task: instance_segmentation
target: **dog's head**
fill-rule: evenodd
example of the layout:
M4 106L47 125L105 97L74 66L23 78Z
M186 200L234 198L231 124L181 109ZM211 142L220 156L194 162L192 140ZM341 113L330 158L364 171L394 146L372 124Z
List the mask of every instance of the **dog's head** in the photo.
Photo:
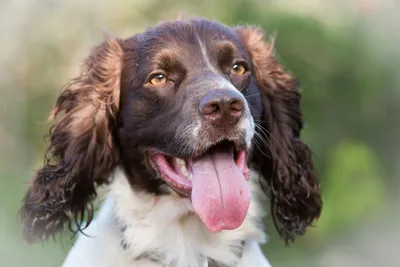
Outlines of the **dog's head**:
M113 169L119 164L123 167L133 187L154 194L174 194L178 197L190 199L197 214L211 231L238 228L246 216L251 195L246 182L249 178L249 165L261 174L261 185L270 198L272 211L279 233L287 241L302 233L320 213L321 205L318 183L313 169L310 150L300 139L302 124L297 80L276 61L272 41L265 41L261 30L253 27L231 28L215 22L199 19L166 22L128 39L110 39L96 47L86 61L80 76L70 82L59 97L51 116L55 121L50 131L50 144L44 167L38 171L25 197L21 215L25 226L26 238L30 241L46 238L74 222L80 227L86 213L90 222L93 215L92 202L96 195L96 186L106 183Z

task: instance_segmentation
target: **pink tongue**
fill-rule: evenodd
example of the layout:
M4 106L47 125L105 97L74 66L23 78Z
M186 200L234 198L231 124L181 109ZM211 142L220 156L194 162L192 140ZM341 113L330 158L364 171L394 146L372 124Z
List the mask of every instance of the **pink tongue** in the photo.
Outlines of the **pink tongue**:
M243 222L247 213L250 201L250 194L248 186L243 175L235 163L233 158L232 151L227 148L217 148L200 158L194 159L192 163L193 177L192 193L191 198L194 209L200 218L210 231L214 232L218 232L224 229L232 230L239 227Z

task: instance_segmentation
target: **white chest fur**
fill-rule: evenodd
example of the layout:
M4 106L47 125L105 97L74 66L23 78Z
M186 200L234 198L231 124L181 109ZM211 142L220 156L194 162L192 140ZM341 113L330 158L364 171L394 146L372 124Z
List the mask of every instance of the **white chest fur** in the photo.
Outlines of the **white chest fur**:
M262 215L256 200L252 201L245 221L240 228L230 231L223 231L219 233L211 233L194 213L190 204L187 200L171 196L158 197L145 193L133 191L122 171L117 168L110 186L108 195L95 221L84 231L88 237L81 234L64 263L64 267L94 266L101 267L121 266L126 267L150 267L154 266L177 267L205 267L212 260L223 266L268 267L268 263L262 254L257 243L265 241L265 235L259 227L259 221ZM251 185L254 199L257 193L256 187Z

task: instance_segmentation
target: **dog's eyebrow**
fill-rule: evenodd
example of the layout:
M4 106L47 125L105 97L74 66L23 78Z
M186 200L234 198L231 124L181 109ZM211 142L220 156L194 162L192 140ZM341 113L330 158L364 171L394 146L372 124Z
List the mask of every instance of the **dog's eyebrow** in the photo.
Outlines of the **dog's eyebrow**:
M176 54L176 51L169 49L162 49L156 53L152 59L151 65L153 69L162 69L168 72L171 71L183 71L186 69L185 68L182 63L178 58Z
M173 50L169 48L158 49L157 51L152 58L154 58L151 60L157 61L170 60L174 58L175 58L175 54Z
M221 42L217 42L216 46L218 50L217 55L219 64L227 64L225 65L232 63L233 57L233 56L238 50L238 49L232 42L228 41L219 41Z
M230 41L226 40L224 40L216 42L216 47L221 51L228 50L232 52L234 52L238 51L238 49L234 43Z

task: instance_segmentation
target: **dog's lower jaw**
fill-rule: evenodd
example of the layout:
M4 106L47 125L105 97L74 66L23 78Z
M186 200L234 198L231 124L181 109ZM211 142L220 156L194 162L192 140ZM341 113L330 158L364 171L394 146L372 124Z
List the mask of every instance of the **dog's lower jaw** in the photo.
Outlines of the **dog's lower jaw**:
M121 168L117 168L113 175L106 199L96 219L84 233L96 237L91 239L81 235L78 242L96 243L113 250L118 250L118 257L123 256L129 264L122 264L117 266L167 266L204 267L200 265L206 258L207 262L215 262L220 266L242 266L237 264L241 261L243 249L243 243L260 242L265 242L265 234L260 226L263 215L261 208L256 200L258 195L257 188L253 182L249 181L253 196L245 221L239 228L215 233L209 231L194 212L190 202L185 198L177 197L173 195L154 195L142 190L134 189L129 183L128 178ZM93 254L99 255L108 254L104 251L97 251ZM155 265L141 265L145 262L151 262ZM255 267L260 265L246 265L246 267ZM108 266L102 262L99 266ZM116 266L113 262L110 266ZM86 258L91 256L85 254Z

